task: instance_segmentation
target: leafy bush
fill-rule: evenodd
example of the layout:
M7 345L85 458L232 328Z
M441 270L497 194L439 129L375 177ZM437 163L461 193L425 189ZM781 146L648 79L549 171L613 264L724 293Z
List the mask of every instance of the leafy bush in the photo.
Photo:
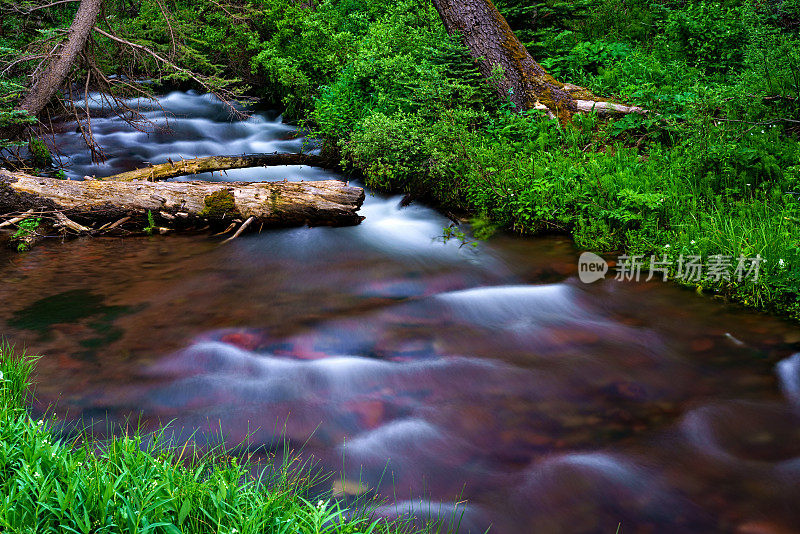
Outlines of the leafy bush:
M727 7L719 2L700 0L688 4L685 9L673 11L669 16L665 24L662 45L668 57L684 58L694 65L710 72L728 72L740 67L743 59L743 52L747 39L743 17L754 16L751 11L738 7Z
M591 74L597 74L601 68L610 66L616 61L624 59L631 53L630 47L622 42L609 43L601 40L581 41L573 46L568 53L544 59L540 62L549 72L558 78L563 78L576 71L584 71ZM562 32L561 36L569 36L568 32Z

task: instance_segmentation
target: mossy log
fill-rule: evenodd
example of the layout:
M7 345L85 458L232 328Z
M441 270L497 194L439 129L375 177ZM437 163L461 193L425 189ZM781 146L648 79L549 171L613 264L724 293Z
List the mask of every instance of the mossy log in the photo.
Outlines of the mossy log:
M164 180L175 177L243 168L266 166L297 165L306 165L332 169L338 169L338 165L320 156L315 155L291 153L263 153L257 154L234 156L213 156L173 161L144 168L125 172L104 178L102 180L120 181L147 180L151 181Z
M356 225L364 218L357 214L365 196L362 188L350 186L339 180L296 182L159 182L139 181L63 180L34 176L0 169L0 214L8 214L9 218L27 212L50 219L55 223L74 232L84 226L89 233L113 228L117 232L134 230L140 232L153 222L160 228L174 229L228 225L253 218L251 229L266 226L334 225Z

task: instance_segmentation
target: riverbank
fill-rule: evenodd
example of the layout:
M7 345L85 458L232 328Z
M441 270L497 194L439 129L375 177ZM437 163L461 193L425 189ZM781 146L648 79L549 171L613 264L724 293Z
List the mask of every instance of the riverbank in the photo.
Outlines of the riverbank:
M459 42L446 37L434 12L387 7L385 16L369 25L349 61L308 104L312 128L349 168L364 174L369 187L402 192L474 214L473 227L479 237L504 229L527 235L561 233L570 235L580 249L616 256L639 257L644 278L653 258L675 281L753 308L791 318L800 319L800 164L797 121L800 88L797 25L787 24L798 14L739 2L658 6L638 1L631 10L612 0L602 0L567 13L558 1L545 3L551 22L532 22L524 16L526 2L498 2L514 28L556 77L590 88L593 92L650 109L650 115L601 120L594 116L576 116L570 125L547 120L537 112L518 114L510 104L495 102ZM707 27L719 38L706 40Z
M318 480L305 470L284 467L255 478L245 460L234 458L219 450L188 459L192 453L185 447L164 445L156 436L133 435L84 444L62 441L53 430L48 420L34 420L27 411L31 383L30 378L36 359L15 354L9 345L0 344L0 473L0 528L12 532L61 532L170 533L261 533L265 531L311 533L399 532L402 526L384 521L372 521L366 516L346 510L331 500L309 501L309 488Z

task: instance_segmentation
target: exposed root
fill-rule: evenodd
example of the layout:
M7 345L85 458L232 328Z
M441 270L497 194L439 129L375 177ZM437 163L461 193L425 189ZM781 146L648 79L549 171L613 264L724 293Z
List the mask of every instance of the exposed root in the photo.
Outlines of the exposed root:
M586 113L594 111L601 117L617 115L621 115L634 113L642 115L649 113L646 109L636 106L629 106L606 101L580 100L576 100L577 111Z

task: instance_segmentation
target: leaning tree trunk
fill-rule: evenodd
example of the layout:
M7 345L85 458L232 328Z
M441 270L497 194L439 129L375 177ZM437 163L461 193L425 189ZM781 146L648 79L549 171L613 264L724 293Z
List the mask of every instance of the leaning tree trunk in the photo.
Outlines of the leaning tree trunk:
M74 62L83 50L88 37L91 32L101 8L103 0L81 0L78 10L68 30L65 42L61 44L54 57L46 61L42 71L35 80L20 104L20 109L26 110L32 115L37 115L49 102L63 84L72 69Z
M596 110L599 114L645 112L641 108L611 103L594 95L584 88L560 82L547 73L531 56L512 30L503 16L490 0L432 0L449 34L460 33L472 56L478 60L481 73L488 79L498 67L502 69L497 88L501 100L509 98L518 111L541 109L562 120L567 120L574 112Z

